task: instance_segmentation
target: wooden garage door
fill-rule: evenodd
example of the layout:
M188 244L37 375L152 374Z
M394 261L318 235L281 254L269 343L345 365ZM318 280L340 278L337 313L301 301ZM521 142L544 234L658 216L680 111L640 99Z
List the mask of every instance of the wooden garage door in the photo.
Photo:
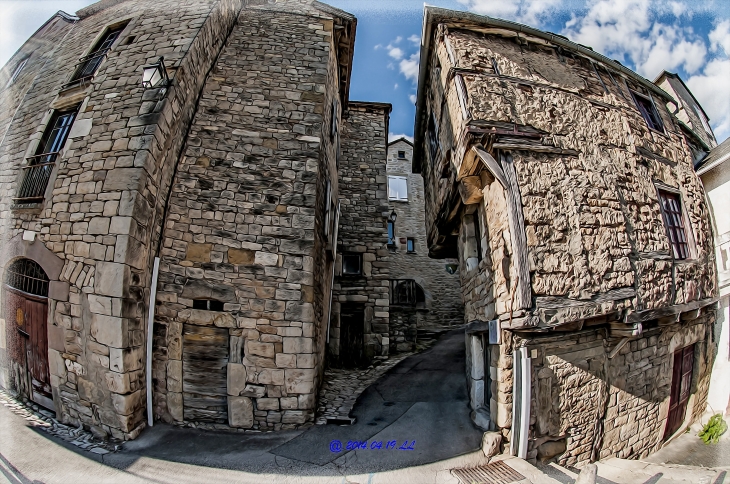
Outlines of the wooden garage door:
M227 384L226 375L229 351L229 339L228 330L224 328L208 327L185 324L183 328L183 397L184 419L188 421L197 421L227 423Z

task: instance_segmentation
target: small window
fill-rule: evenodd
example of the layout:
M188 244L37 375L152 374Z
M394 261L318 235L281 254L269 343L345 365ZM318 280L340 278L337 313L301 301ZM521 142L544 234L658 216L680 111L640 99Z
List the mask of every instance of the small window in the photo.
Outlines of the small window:
M689 259L689 244L687 236L681 202L679 194L660 189L658 190L661 208L665 224L672 249L674 258L678 260Z
M416 252L415 251L415 239L413 238L407 238L407 252L412 253Z
M362 254L343 254L342 261L342 275L360 275L362 272Z
M406 154L405 151L398 151L398 159L404 159L406 158Z
M407 186L407 178L402 176L388 176L389 194L389 199L399 201L408 201Z
M660 132L664 132L662 120L651 98L635 92L631 91L632 95L639 110L642 116L645 120L649 128Z
M28 58L24 58L26 59L21 60L16 67L13 72L7 84L6 83L6 88L13 84L26 64L27 64Z
M98 43L94 46L89 54L81 58L77 68L70 80L69 84L75 83L93 77L96 71L113 44L119 36L126 25L122 25L111 29L101 37Z
M200 299L198 300L193 300L193 309L205 310L212 311L223 312L224 303L221 301L209 299Z
M333 141L339 130L338 121L338 102L335 98L332 103L331 114L331 131L330 136Z
M431 116L429 117L428 132L428 138L429 152L431 159L431 163L435 163L437 157L440 149L439 137L438 132L438 125L436 121L435 114L431 112Z
M395 247L395 229L394 222L390 221L387 222L388 234L388 246L393 247Z

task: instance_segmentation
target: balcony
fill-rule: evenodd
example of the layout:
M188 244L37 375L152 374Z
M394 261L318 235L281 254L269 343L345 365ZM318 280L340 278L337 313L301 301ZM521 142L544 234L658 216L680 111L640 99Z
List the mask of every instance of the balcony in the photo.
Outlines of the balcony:
M58 156L58 152L33 156L28 158L28 165L23 167L24 175L17 196L13 198L15 204L25 204L41 202L45 196L45 192Z

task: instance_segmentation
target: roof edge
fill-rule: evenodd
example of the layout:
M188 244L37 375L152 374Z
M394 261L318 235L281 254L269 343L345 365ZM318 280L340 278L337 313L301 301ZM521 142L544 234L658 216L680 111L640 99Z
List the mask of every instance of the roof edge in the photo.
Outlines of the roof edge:
M556 45L561 46L598 61L633 79L658 96L672 103L676 102L673 97L647 79L616 61L594 51L590 48L569 40L563 36L547 32L514 22L476 14L426 5L424 3L424 13L422 29L420 59L418 82L419 87L416 108L416 115L414 131L414 146L413 169L414 173L420 173L420 166L415 165L420 162L422 141L420 135L424 113L425 90L420 87L424 85L426 78L426 66L428 59L426 55L429 51L434 24L451 21L463 21L480 26L503 28L543 39Z
M389 142L388 141L388 146L389 146L398 142L404 142L408 144L412 147L414 146L413 142L412 142L403 136L401 136Z
M709 124L710 118L707 114L702 106L696 98L693 93L684 82L682 78L677 73L673 73L665 70L654 79L653 83L656 85L662 77L666 76L675 78L679 80L690 95L705 117Z

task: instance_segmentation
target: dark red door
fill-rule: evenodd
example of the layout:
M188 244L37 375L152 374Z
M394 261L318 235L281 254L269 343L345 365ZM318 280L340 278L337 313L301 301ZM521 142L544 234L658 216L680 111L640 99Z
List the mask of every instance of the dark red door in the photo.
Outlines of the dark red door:
M48 311L47 298L29 294L6 286L5 307L8 342L8 353L11 358L28 372L31 385L29 398L47 407L52 400L48 356L48 338L47 327Z
M692 376L694 361L694 344L675 351L674 356L672 380L670 394L670 405L668 418L666 426L664 438L666 439L672 436L681 426L685 418L686 410L691 388Z

